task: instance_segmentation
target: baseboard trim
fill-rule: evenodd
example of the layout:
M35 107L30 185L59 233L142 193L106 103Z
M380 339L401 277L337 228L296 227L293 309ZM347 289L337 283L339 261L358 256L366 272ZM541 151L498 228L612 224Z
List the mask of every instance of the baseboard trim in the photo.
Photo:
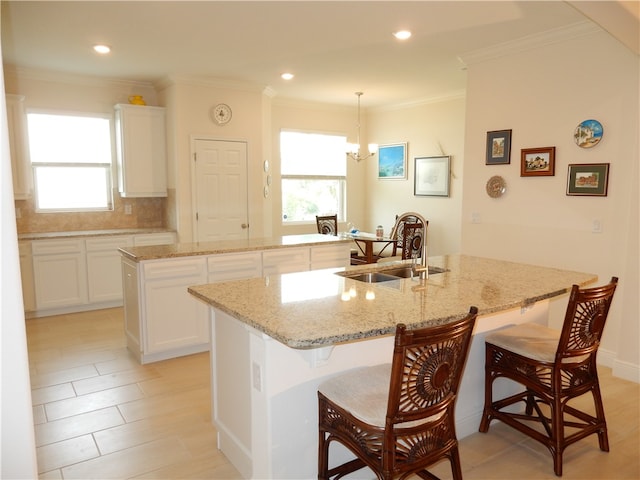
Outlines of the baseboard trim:
M640 365L636 365L629 362L622 361L616 360L612 368L612 374L616 377L634 382L635 383L640 383Z

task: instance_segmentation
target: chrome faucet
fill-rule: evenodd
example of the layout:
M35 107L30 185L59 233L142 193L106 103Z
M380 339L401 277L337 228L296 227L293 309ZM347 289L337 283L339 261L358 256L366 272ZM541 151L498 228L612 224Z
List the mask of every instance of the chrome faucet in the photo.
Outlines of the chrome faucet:
M407 212L406 215L410 215L415 216L417 220L421 222L423 226L423 235L421 249L421 262L418 267L416 257L412 257L412 270L413 274L420 273L420 279L428 279L429 274L428 267L427 242L427 234L428 222L423 216L418 213L414 212Z

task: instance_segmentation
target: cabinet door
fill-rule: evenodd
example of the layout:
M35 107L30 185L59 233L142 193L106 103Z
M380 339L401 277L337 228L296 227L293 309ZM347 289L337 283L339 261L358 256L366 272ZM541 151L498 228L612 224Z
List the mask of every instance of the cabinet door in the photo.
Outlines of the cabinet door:
M165 109L160 107L128 105L116 105L116 134L119 190L122 197L167 197L167 173L165 119Z
M13 183L14 195L14 199L28 199L31 195L31 178L30 167L27 156L26 117L23 104L24 96L7 94L6 96L7 118Z
M121 255L118 251L118 247L128 246L132 245L132 238L129 236L116 236L118 237L92 238L86 240L87 264L88 292L89 302L94 303L114 301L121 301L123 298L123 290L121 266Z
M189 286L207 283L206 260L202 258L193 260L166 260L144 263L144 312L145 324L144 353L148 354L209 343L208 306L188 293L187 288Z
M86 304L88 300L87 293L86 264L84 246L84 240L52 240L34 241L32 245L36 306L38 310L65 307Z
M262 260L260 252L249 252L251 253L229 254L213 255L208 258L208 262L209 282L214 282L243 279L258 278L262 276Z
M309 270L310 264L310 257L309 248L280 248L282 249L267 250L263 252L263 274L267 275L305 271Z

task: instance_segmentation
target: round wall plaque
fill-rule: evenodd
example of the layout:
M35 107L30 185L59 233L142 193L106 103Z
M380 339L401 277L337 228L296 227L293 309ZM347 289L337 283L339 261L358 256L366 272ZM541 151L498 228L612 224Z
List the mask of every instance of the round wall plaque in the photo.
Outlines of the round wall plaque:
M576 127L574 134L574 138L577 145L582 148L591 148L598 144L601 140L603 135L603 128L600 122L596 120L590 119L582 122Z
M506 183L503 177L499 176L493 176L487 181L486 186L486 191L489 196L493 198L498 198L502 196L506 191Z

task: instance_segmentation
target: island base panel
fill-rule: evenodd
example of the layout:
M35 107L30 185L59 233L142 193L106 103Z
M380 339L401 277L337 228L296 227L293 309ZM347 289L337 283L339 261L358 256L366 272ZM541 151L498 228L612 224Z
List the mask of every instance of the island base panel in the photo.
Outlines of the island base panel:
M317 387L325 379L353 368L389 362L392 356L393 335L317 349L292 349L217 309L212 309L212 341L214 345L212 359L212 384L213 394L212 417L219 433L218 446L244 478L317 478ZM462 382L456 407L456 427L459 439L477 431L483 406L484 392L484 338L489 331L529 321L547 325L548 301L543 301L526 308L510 310L487 316L478 317L471 349ZM350 458L350 453L335 444L330 457L335 464ZM506 383L496 385L498 395L513 393L514 386ZM354 478L370 478L372 473L363 468Z

